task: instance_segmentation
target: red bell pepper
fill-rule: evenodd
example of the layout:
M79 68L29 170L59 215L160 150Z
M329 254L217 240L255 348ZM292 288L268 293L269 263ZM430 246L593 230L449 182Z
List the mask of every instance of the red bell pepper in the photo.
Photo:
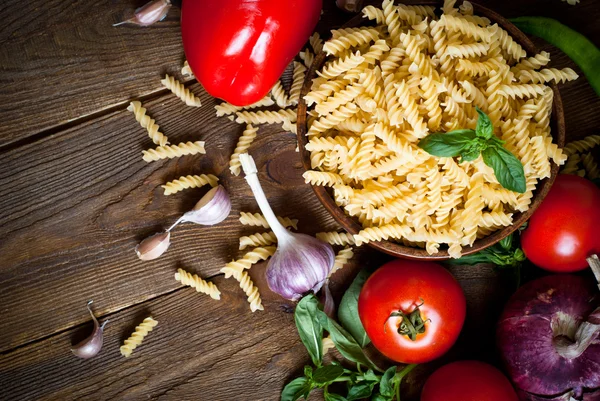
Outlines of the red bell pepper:
M319 19L322 7L322 0L184 0L182 8L182 34L185 53L190 66L196 77L208 93L215 97L223 99L237 106L245 106L256 102L263 98L275 84L285 69L302 48L312 33Z

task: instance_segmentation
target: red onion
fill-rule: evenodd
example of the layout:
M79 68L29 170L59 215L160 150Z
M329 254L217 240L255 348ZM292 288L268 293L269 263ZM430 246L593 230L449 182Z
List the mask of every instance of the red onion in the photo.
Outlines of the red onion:
M577 400L600 400L600 340L598 336L600 332L600 297L594 283L584 277L572 275L552 275L530 282L518 290L509 301L499 322L497 334L499 347L509 375L521 392L521 399L533 401L544 400L568 401Z

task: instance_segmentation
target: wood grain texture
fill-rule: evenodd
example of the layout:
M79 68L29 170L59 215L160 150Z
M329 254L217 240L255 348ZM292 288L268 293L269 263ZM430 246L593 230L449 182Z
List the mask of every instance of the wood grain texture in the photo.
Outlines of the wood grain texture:
M135 9L145 2L132 0L117 2L108 0L74 1L26 1L7 0L0 8L0 44L0 146L19 140L79 118L111 108L128 100L162 90L160 79L167 73L178 76L184 58L181 41L178 8L172 8L166 20L151 28L128 26L113 27L112 24L129 17Z
M172 276L179 266L208 278L238 254L238 235L258 232L237 222L238 211L259 211L243 177L232 177L228 170L229 156L244 127L214 116L214 101L196 84L190 88L203 99L203 108L188 108L168 92L159 90L162 73L177 74L183 55L179 37L178 11L173 10L165 22L149 29L109 27L145 1L122 3L104 0L61 2L56 0L21 2L9 0L0 9L0 129L0 313L0 398L12 400L124 399L215 400L277 400L283 384L300 373L308 358L296 335L292 317L293 306L268 291L264 278L265 263L252 268L251 275L261 290L266 312L251 314L243 293L232 280L214 279L225 295L220 303L181 286ZM302 168L293 135L275 126L261 128L250 151L257 161L263 186L276 212L300 219L300 231L308 233L339 228L301 178ZM443 359L419 368L406 379L406 400L416 401L425 377L442 362L459 358L473 358L495 361L493 332L496 318L513 285L490 268L480 267L452 268L469 298L467 325L456 347ZM182 175L209 173L217 174L234 198L232 215L218 227L181 226L174 232L172 246L162 259L143 263L136 258L133 249L140 240L171 223L192 206L207 189L195 189L165 197L161 185ZM558 0L511 2L495 0L480 2L506 16L550 15L580 30L598 44L600 8L591 0L572 7ZM128 100L144 95L144 105L171 141L205 140L208 154L146 164L140 152L153 144L125 107ZM596 133L600 122L600 102L583 78L561 87L566 116L567 136L573 138ZM90 361L77 360L68 350L71 342L82 338L91 327L84 302L92 298L97 315L110 318L103 353ZM332 277L333 296L338 300L357 270L365 265L378 266L389 257L366 248L359 250L355 261ZM118 345L149 312L160 324L128 361L119 355ZM325 0L326 11L319 25L320 32L340 26L350 17L336 10L333 1ZM572 66L571 62L554 49L550 49L555 67Z

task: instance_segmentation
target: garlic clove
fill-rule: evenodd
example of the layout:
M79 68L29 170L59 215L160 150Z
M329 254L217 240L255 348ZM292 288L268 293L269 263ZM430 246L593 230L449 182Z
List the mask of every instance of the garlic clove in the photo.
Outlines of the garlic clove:
M133 17L129 19L112 25L116 26L128 23L141 26L149 26L164 19L172 5L170 0L153 0L136 10Z
M140 260L146 261L155 259L159 257L167 250L170 245L170 232L161 232L153 235L143 240L135 249L136 253Z
M71 350L75 356L84 359L91 358L99 353L103 344L103 334L104 328L108 320L107 320L100 326L90 307L93 301L88 301L87 307L94 323L94 328L92 333L88 337L72 347Z
M194 207L192 210L183 215L181 221L184 222L190 222L202 225L214 225L219 223L226 219L229 215L232 207L230 198L226 190L222 185L218 185L207 192Z

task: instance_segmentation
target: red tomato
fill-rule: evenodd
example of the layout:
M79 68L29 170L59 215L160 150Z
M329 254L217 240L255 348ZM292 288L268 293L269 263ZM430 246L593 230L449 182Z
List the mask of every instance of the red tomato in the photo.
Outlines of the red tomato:
M428 379L423 388L420 401L518 401L517 395L509 381L499 370L488 364L477 361L458 361L444 366L434 372Z
M600 232L597 227L600 222L600 190L590 181L577 176L563 174L559 175L547 196L531 218L528 226L521 236L521 242L524 253L535 265L554 272L573 272L587 268L586 256L600 253Z
M303 47L312 33L321 15L322 0L255 0L251 1L231 0L185 0L182 6L181 26L183 43L186 56L193 73L209 94L238 106L244 106L257 102L267 94L279 79L285 69Z
M450 273L441 266L433 263L399 260L395 260L384 265L372 274L362 288L358 302L358 310L361 321L374 346L383 354L394 361L405 363L423 363L437 358L446 352L455 342L459 335L465 319L466 309L466 301L461 287Z

